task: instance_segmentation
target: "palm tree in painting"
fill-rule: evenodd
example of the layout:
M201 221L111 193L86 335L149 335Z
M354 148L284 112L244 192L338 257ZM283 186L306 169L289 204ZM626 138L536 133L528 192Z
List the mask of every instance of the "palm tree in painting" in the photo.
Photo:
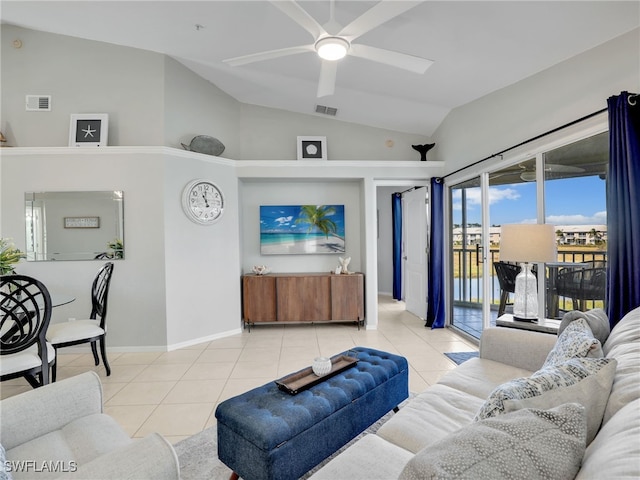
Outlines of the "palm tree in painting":
M319 205L321 206L307 205L302 205L299 216L295 221L296 224L305 223L309 225L309 233L314 227L323 232L328 239L329 233L336 233L337 229L337 224L329 218L336 213L335 208L331 206Z

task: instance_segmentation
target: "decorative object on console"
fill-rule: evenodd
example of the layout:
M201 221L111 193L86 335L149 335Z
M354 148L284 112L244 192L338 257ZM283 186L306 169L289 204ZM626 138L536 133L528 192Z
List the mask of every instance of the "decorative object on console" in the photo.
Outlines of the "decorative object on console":
M196 223L203 225L210 225L216 223L221 217L224 211L224 198L221 190L212 182L202 179L197 179L188 183L183 191L182 198L182 203L183 209L189 219Z
M72 114L70 123L69 144L70 147L100 147L107 146L108 132L108 114Z
M192 139L189 145L182 143L181 144L184 149L189 151L216 156L220 155L225 151L225 146L219 139L206 135L198 135Z
M331 359L327 357L316 357L313 362L312 369L314 374L320 377L327 375L331 371L332 365Z
M340 265L340 272L338 273L347 274L352 273L348 271L348 266L351 260L351 257L345 257L347 258L339 257Z
M311 137L301 136L297 136L297 160L327 160L327 150L326 137L322 136L315 136Z
M252 271L257 275L264 275L268 273L269 271L268 267L265 265L255 265L254 267L253 265Z
M516 278L513 313L515 320L526 321L533 321L538 319L538 301L537 280L531 269L531 262L551 262L557 260L556 237L553 225L545 224L512 224L508 225L502 225L500 239L500 261L512 261L521 263L521 270Z
M420 160L422 161L426 161L427 159L427 152L432 149L435 145L435 143L431 143L433 144L416 145L412 145L412 148L420 153L421 157Z

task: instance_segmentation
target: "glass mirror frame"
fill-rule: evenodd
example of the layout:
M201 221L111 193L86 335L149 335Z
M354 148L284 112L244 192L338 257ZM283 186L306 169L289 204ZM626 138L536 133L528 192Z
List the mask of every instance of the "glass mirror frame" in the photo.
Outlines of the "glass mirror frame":
M124 191L115 191L70 191L48 192L25 192L26 261L62 261L118 259L124 259Z

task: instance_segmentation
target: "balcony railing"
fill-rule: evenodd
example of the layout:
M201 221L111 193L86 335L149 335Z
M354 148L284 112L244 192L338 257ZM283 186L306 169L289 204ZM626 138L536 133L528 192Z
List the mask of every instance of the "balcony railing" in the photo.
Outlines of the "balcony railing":
M499 248L491 248L488 257L488 263L481 262L482 256L482 247L481 246L453 247L453 276L454 306L481 308L482 299L484 298L482 284L483 268L489 268L490 278L490 302L491 308L497 310L500 302L500 289L498 280L492 263L499 261ZM606 250L584 249L565 249L558 251L558 262L584 263L598 261L606 262ZM559 297L559 310L574 310L571 299ZM602 302L591 302L587 304L590 308L603 307Z

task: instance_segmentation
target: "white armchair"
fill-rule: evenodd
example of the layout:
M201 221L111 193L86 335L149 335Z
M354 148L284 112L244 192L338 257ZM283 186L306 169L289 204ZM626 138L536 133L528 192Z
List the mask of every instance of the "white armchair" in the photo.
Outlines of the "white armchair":
M103 399L100 379L95 372L87 372L80 375L41 387L0 401L0 443L6 450L6 461L4 465L14 479L32 478L135 479L180 479L178 459L172 446L160 434L151 434L144 438L132 440L113 418L103 413Z

